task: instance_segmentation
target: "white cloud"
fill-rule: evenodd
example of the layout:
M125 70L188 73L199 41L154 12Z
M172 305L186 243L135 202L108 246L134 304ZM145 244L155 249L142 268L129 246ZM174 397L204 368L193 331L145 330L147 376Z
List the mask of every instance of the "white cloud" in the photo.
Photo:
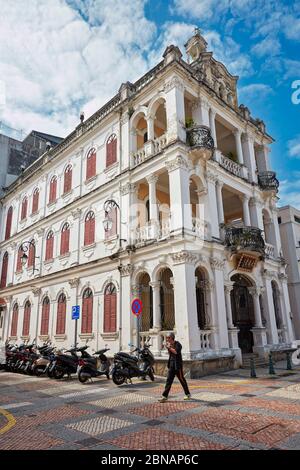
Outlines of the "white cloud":
M261 41L254 46L253 46L251 50L256 56L260 58L266 56L271 56L276 55L280 53L281 47L280 41L278 39L270 37L266 37Z
M244 86L239 88L239 93L240 97L244 100L253 100L258 99L260 100L273 93L274 93L272 89L269 85L258 83L260 84L253 84Z
M300 186L299 179L295 181L287 180L287 179L280 182L279 191L279 196L280 200L278 206L282 207L286 205L290 205L299 209L300 209Z
M15 0L11 2L0 0L0 80L5 82L6 96L6 105L0 112L0 120L7 122L10 126L28 131L32 128L64 136L77 124L80 108L84 109L87 116L98 109L105 101L115 94L123 81L134 80L143 74L148 68L146 56L156 30L155 24L147 20L144 13L144 0L114 0L113 5L103 0L51 0L51 7L48 0L28 0L25 8L23 0Z
M293 139L288 142L288 152L289 156L293 158L300 159L300 134ZM300 184L299 185L300 187Z
M171 8L172 12L186 17L191 18L190 17L203 20L211 19L215 15L217 10L219 15L226 11L230 4L230 0L222 0L222 3L218 0L174 0L174 4Z

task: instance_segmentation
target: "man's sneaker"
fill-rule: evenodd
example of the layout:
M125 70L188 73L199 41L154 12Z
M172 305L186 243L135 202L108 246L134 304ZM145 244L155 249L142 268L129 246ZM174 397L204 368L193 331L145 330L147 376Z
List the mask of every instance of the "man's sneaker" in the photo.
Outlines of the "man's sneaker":
M189 394L185 396L184 399L185 400L190 400L191 399L191 395Z
M161 403L166 402L167 401L167 397L162 396L158 401Z

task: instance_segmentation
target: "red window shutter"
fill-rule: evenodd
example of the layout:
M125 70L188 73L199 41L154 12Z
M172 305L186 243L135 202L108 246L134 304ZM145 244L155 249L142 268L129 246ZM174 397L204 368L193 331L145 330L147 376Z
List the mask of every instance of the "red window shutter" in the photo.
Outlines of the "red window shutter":
M104 298L104 332L110 332L110 303L111 297L109 293L105 293Z
M37 188L34 192L33 196L32 209L32 214L36 213L38 211L39 201L39 191Z
M94 243L95 239L95 218L94 213L90 212L89 212L86 217L85 221L84 240L84 245L87 246Z
M18 318L18 307L16 304L13 309L12 319L11 328L11 336L17 336Z
M31 306L29 303L26 303L24 311L23 325L22 334L23 336L27 336L29 335L30 327Z
M94 149L92 149L89 153L87 157L86 177L87 180L91 178L96 175L96 153Z
M57 178L55 177L54 176L51 180L50 185L49 202L50 203L51 203L56 201L57 187Z
M24 220L27 216L27 209L28 201L27 197L25 197L22 202L21 213L21 220Z
M9 239L11 235L12 218L13 214L13 209L11 206L8 210L7 214L6 225L5 236L5 240Z
M18 251L17 258L17 262L16 271L19 272L22 270L22 258L21 260L23 253L23 249L22 251L21 246Z
M116 294L114 293L115 294L111 294L111 317L110 315L111 321L111 332L116 332Z
M54 237L52 232L51 231L48 235L46 242L46 251L45 260L47 261L51 259L53 259L54 238Z
M92 329L93 307L93 295L91 290L87 289L84 293L83 295L82 310L82 325L81 327L82 333L92 333Z
M115 332L116 330L116 304L117 298L115 290L115 288L111 283L106 289L104 297L104 332Z
M68 225L68 228L65 226L64 226L61 233L61 248L60 253L61 255L65 254L69 252L69 244L70 230Z
M49 327L50 306L50 302L48 298L46 298L43 303L42 311L41 326L40 334L43 335L48 335Z
M34 254L35 248L31 245L30 244L28 258L28 264L27 262L28 267L32 267L34 263ZM33 242L34 244L34 241Z
M68 166L65 171L64 176L64 193L71 191L72 187L72 167L70 166Z
M114 134L109 137L109 138L106 145L106 167L110 166L111 165L117 161L117 138L115 134Z
M57 319L56 334L64 334L65 332L66 311L66 301L65 297L61 297L58 302Z
M3 257L2 265L1 278L0 284L0 288L2 288L6 287L7 279L8 264L9 256L8 258L8 253L6 252Z

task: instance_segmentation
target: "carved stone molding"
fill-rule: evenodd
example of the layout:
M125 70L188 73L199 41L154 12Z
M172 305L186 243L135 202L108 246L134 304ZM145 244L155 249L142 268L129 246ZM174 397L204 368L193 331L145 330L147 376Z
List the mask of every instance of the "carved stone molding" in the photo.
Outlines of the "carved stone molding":
M171 254L171 257L174 265L187 263L192 264L196 264L194 263L198 260L198 256L193 253L184 250L181 251L176 253Z
M122 186L121 185L120 191L123 196L128 194L129 193L135 192L137 188L137 185L133 183L129 183L129 182Z
M147 179L148 184L155 183L158 181L158 175L154 174L150 174L152 175L146 176L146 181Z
M265 292L265 288L264 287L254 286L253 287L249 287L248 290L251 295L255 297L258 297Z
M11 295L9 296L5 296L4 299L7 304L9 303L10 304L13 300L13 296ZM16 301L17 303L17 299L15 299Z
M164 92L168 92L174 88L176 87L177 88L182 91L184 91L184 84L180 78L176 76L173 76L169 81L165 83L164 88Z
M283 281L287 281L288 279L288 277L286 273L279 273L278 276L279 279Z
M223 270L225 265L225 261L223 259L217 258L210 258L210 264L212 268L212 269Z
M72 210L71 213L72 217L75 219L81 218L80 217L82 210L79 208Z
M269 279L272 280L277 278L277 273L274 271L269 270L265 269L264 269L262 273L262 275L265 279Z
M211 182L216 183L218 179L218 177L215 172L211 171L212 170L207 170L206 172L206 176L207 180Z
M180 168L183 169L188 170L189 168L188 162L186 160L183 156L179 155L176 158L170 161L167 161L165 164L168 172L170 172Z
M230 293L233 289L234 285L234 282L229 282L227 281L224 285L224 287L225 293L230 294Z
M132 264L126 264L128 265L124 265L120 267L120 272L122 277L128 276L132 274L134 267Z
M152 288L153 290L158 289L159 289L161 285L160 281L152 281L150 282L149 283L149 284Z
M78 278L74 278L72 279L71 279L68 281L71 288L75 288L79 286L80 282L80 279Z
M41 288L37 287L32 287L31 290L35 297L41 294L42 290Z

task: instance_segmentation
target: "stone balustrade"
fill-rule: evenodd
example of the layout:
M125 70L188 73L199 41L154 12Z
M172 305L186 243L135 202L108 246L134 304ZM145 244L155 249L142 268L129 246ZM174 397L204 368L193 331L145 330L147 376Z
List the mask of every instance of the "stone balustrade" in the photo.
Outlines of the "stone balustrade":
M201 330L199 331L200 335L200 340L201 350L207 350L211 349L210 344L210 337L212 333L212 331L210 330Z

